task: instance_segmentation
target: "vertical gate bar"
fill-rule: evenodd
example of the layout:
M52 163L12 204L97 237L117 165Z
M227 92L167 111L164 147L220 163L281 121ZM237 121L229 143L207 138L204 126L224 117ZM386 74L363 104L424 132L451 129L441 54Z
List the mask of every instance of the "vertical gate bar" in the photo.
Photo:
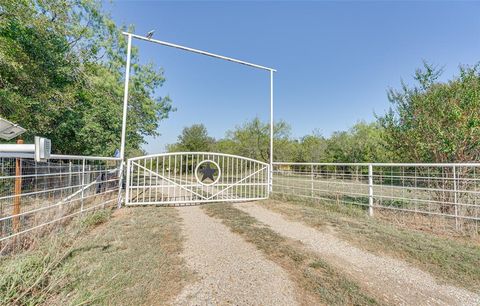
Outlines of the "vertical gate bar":
M152 200L152 172L149 172L149 178L148 187L149 185L148 191L149 193L148 198L148 202L151 202ZM149 170L153 171L153 158L150 158L150 166Z
M221 181L222 187L220 188L225 188L225 175L226 175L228 170L225 167L225 157L226 156L222 155L222 163L221 167L223 171L221 172L223 173L222 176ZM223 198L227 198L228 200L228 190L223 194ZM227 160L228 162L228 158L227 156Z
M179 172L180 170L179 177L180 175L179 180L181 184L183 182L182 178L183 180L183 172L182 174L183 168L183 157L185 156L181 155L180 154L180 159Z
M244 177L247 171L246 166L246 162L245 165L243 159L240 159L240 177L237 177L237 180L241 180L242 177ZM246 188L244 183L240 183L239 187L240 191L239 192L240 198L244 198L245 188Z
M270 189L270 182L272 182L272 188L273 186L273 164L271 169L269 164L267 175L267 184L269 185L267 190L267 194L269 198L270 197L270 193L273 191L273 187L271 191Z
M208 158L209 159L215 162L219 162L218 161L218 160L216 161L215 159L215 155L211 156L209 153ZM216 194L215 189L214 191L213 183L210 187L210 190L211 194ZM218 195L214 195L216 196L212 197L212 200L218 199ZM214 177L215 179L215 176Z
M227 156L227 168L226 166L227 171L227 175L226 184L230 184L230 160L231 158ZM230 196L230 190L231 189L227 190L227 197L229 200Z
M129 199L131 184L130 180L131 162L130 160L127 160L127 166L126 181L126 185L125 194L126 192L125 199L125 205L129 205L130 199Z
M250 161L246 160L245 161L245 166L246 172L244 177L247 176L249 176L247 180L244 181L245 185L244 183L245 189L244 198L248 199L250 196L251 177L251 176L248 175L252 172L250 172Z
M183 174L182 175L183 167L183 155L184 154L180 155L180 163L179 167L180 175L179 174L180 178L179 177L180 184L184 185L183 184L183 180L182 182ZM182 199L182 196L183 192L180 188L179 193L180 191L180 199Z
M264 184L264 171L262 168L261 172L260 179L261 186L260 184L260 194L263 199L265 196L263 182ZM261 165L261 167L264 167L264 165Z
M268 167L270 166L266 167L262 172L263 174L263 178L262 182L265 184L265 178L269 179L268 178L269 169ZM267 187L269 186L265 185L264 184L263 188L263 192L264 192L263 196L268 198L269 194ZM266 173L264 172L267 171Z
M221 184L220 178L222 174L221 173L221 155L212 155L217 159L218 169L218 176L217 178L219 179L217 183L218 184L221 186ZM224 199L223 195L221 193L216 196L216 198L219 200ZM215 194L218 192L218 188L217 188L214 190ZM221 187L219 188L221 191Z
M185 159L185 180L186 184L191 185L190 182L189 178L188 177L188 172L189 156L187 152ZM191 194L186 195L188 196L188 200L191 200ZM187 199L187 197L184 198Z
M167 175L170 180L172 179L171 168L171 157L169 154L168 158L168 162ZM171 193L171 183L167 182L167 194L166 201L170 201Z
M241 159L237 158L237 169L235 177L235 181L237 182L239 181L238 176L239 173L243 173L243 168L240 168L240 160ZM235 196L240 199L242 191L242 187L239 183L235 192Z
M213 195L212 190L212 186L210 185L207 186L207 191L208 197L211 197ZM210 160L215 161L214 159L212 160L210 156L210 154L207 154L206 160ZM213 196L211 199L212 200L214 200Z
M213 155L213 159L214 161L216 157L216 161L219 166L218 170L219 172L218 174L220 174L220 157L219 155ZM218 194L216 189L213 190L214 194L217 194L215 197L217 200L221 199L221 194ZM212 185L212 189L214 188Z
M142 202L145 203L146 184L146 176L147 174L145 170L143 169L142 168L143 174L143 181L142 198ZM145 159L143 159L143 167L146 168L147 168L147 160Z
M265 179L266 177L268 181L268 179L268 178L270 171L270 166L269 164L263 172L264 174L264 181ZM268 182L264 186L264 197L269 197L270 193L269 188L268 190ZM266 174L265 172L266 170ZM273 189L272 190L273 192Z
M159 158L158 155L155 159L155 164L156 162L155 168L155 172L157 175L155 177L155 202L158 203L158 183L159 165Z
M254 162L254 169L255 173L254 178L254 196L255 198L259 198L259 191L258 187L259 177L260 173L258 172L259 166L257 162Z
M168 183L163 179L162 179L161 196L161 200L163 203L165 196L165 185ZM163 156L162 161L162 177L165 177L165 156Z
M236 161L235 158L231 157L229 159L229 171L230 175L228 179L227 183L232 184L236 183L235 170L238 170L238 168L235 168L234 165ZM235 198L237 198L236 193L236 188L237 187L233 188L229 191L230 193L230 197Z
M257 163L255 162L253 162L253 170L255 174L254 173L253 180L253 197L256 198L258 197L257 194L256 186L257 178L258 173L256 173L257 165Z
M251 198L252 198L252 175L250 174L254 173L252 171L252 163L250 160L248 163L250 170L249 174L248 172L249 178L248 189L249 189L248 193L248 197Z
M198 194L204 195L203 191L201 189L201 183L200 185L197 181L196 183L196 187L195 189ZM200 162L200 154L196 154L197 156L196 155L197 162L195 168Z
M252 190L253 188L253 192L252 193L254 198L256 198L257 197L256 192L256 181L257 173L255 173L256 172L256 162L252 162L253 171L254 171L255 174L254 175L252 179L253 183Z
M135 198L137 204L139 201L140 185L140 170L141 170L139 166L141 162L142 161L138 161L135 163L139 163L136 165L137 175L136 188L137 192L136 199Z
M228 175L225 181L227 185L234 183L233 178L232 180L233 172L230 168L231 162L232 157L227 157L226 166L227 171ZM234 198L232 189L228 189L230 190L227 190L227 197L230 198Z
M177 155L174 155L174 167L173 178L173 182L175 182L176 184L177 180L176 172L177 170ZM173 185L173 201L176 201L176 187L177 186Z
M373 166L374 165L370 164L368 166L368 177L369 195L369 216L373 217L374 194L373 196Z

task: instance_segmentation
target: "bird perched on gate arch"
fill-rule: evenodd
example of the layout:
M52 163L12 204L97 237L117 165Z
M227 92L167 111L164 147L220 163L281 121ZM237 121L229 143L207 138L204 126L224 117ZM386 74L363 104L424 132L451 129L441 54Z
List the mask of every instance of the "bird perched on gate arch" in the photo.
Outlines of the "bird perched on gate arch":
M150 39L152 38L155 31L156 30L152 30L148 32L146 36L149 40Z

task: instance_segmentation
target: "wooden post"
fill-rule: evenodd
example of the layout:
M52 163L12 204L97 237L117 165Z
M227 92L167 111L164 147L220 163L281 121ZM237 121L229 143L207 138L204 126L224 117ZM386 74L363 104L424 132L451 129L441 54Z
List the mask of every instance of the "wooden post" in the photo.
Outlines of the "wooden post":
M21 204L22 182L22 169L21 158L16 158L16 166L15 179L14 192L15 192L13 212L14 217L13 220L13 229L14 233L15 233L19 232L20 228L19 216L15 216L21 213ZM17 144L24 144L23 140L19 139L18 141L17 139Z

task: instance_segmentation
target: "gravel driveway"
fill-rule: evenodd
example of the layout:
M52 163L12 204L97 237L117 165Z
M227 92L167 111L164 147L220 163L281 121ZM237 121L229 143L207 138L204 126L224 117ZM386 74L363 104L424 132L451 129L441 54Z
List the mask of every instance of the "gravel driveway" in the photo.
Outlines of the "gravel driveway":
M300 223L287 220L281 215L253 203L241 203L234 206L254 217L258 220L270 226L273 230L282 235L300 241L310 249L318 253L326 260L340 268L355 279L363 286L369 289L388 303L400 305L480 305L480 297L476 294L463 289L452 286L441 284L434 279L431 275L411 266L404 262L388 257L381 257L357 248L334 236L317 230Z
M198 277L197 281L185 287L175 301L175 305L297 305L295 298L296 287L290 280L287 273L279 266L265 258L263 254L252 245L246 242L239 236L233 233L219 221L206 215L199 206L177 208L184 221L183 227L186 240L183 255L189 267Z

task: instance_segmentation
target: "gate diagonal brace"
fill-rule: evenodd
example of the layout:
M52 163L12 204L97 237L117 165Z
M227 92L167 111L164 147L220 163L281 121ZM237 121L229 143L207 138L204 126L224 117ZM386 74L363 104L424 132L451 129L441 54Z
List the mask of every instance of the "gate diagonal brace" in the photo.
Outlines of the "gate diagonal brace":
M183 186L174 181L163 176L139 164L135 162L131 163L134 164L138 167L149 173L177 186L191 193L196 195L205 200L210 200L216 196L223 193L229 189L237 185L251 177L262 171L263 171L269 167L267 166L266 166L252 173L238 181L225 188L218 192L208 197L206 197L198 193L194 192L194 191Z
M208 198L209 199L210 199L216 196L233 187L237 185L254 175L266 169L267 168L265 165L265 167L256 171L252 173L246 177L242 179L227 187L220 191Z
M183 189L204 199L204 200L208 200L208 198L189 189L179 184L174 181L162 176L162 175L159 174L135 162L132 162L132 164L134 164L140 168L141 168L146 171L171 183Z

